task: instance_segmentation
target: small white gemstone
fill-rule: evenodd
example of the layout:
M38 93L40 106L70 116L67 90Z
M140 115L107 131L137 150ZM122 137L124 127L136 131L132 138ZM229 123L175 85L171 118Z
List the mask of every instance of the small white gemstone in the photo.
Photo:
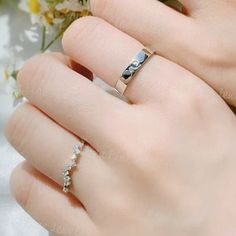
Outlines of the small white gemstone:
M69 171L64 171L63 174L64 176L68 176L69 175Z
M78 145L75 145L73 148L73 154L78 155L80 154L80 149Z
M68 193L68 191L69 191L67 187L64 187L63 190L63 192Z
M74 160L71 165L72 168L77 166L77 164Z
M81 151L79 150L76 151L72 154L76 154L74 155L79 156L81 153Z
M71 170L71 165L70 164L66 164L64 170L65 172Z
M64 176L64 181L66 182L71 180L71 177L69 176Z
M71 156L71 160L74 161L76 161L78 159L78 155L74 154Z

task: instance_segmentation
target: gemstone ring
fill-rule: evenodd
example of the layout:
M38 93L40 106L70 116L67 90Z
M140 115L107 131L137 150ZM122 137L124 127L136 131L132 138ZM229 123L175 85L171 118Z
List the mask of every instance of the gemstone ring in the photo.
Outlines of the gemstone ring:
M69 187L71 186L72 182L72 171L76 168L78 163L78 159L80 158L82 150L83 150L84 146L85 146L84 141L81 141L79 145L75 145L73 148L73 152L69 162L66 164L65 164L63 172L63 177L64 181L63 186L63 192L68 193L69 191Z

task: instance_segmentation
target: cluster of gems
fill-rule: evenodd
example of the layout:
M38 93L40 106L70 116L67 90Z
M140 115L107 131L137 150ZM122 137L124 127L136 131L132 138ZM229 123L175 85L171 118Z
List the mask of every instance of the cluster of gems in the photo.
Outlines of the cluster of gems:
M78 158L80 157L81 153L82 150L84 146L84 142L80 142L82 143L79 145L75 145L73 148L73 153L72 155L69 163L65 165L65 167L63 173L64 181L63 188L63 192L68 193L70 185L72 184L71 173L73 169L77 166Z

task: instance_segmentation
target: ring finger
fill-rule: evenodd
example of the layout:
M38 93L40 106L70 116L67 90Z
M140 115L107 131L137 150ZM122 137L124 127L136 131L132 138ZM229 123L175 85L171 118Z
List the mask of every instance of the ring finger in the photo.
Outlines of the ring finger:
M11 118L6 129L6 135L8 139L18 152L23 156L37 169L60 185L63 185L63 166L68 163L72 154L72 148L79 142L78 138L73 135L58 125L38 110L29 104L25 104L17 109ZM84 205L89 212L91 205L90 203L99 201L99 191L105 191L105 189L100 187L102 183L103 187L105 181L110 179L109 170L105 163L92 148L86 145L81 154L81 157L77 166L79 171L75 170L72 174L72 183L70 190ZM96 196L96 200L92 198Z
M66 53L75 61L81 64L93 72L107 83L113 87L115 87L124 70L130 63L134 56L144 48L144 45L128 35L117 29L108 23L101 19L96 17L84 17L74 22L65 33L63 39L63 45ZM148 100L153 100L153 96L159 92L153 90L153 86L158 82L153 76L153 68L160 68L155 64L161 64L164 59L155 55L151 59L139 72L133 80L129 84L125 96L133 103L142 103Z

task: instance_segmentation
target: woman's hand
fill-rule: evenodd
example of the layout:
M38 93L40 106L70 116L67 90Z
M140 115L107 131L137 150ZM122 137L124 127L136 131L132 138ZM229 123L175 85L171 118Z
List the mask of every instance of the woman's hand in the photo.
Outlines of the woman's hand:
M236 85L235 81L236 67L236 29L235 25L236 21L236 0L223 1L219 0L215 1L211 0L179 0L186 8L187 16L175 11L156 0L92 0L91 3L93 14L102 18L146 45L150 45L159 54L183 66L204 80L211 86L228 102L235 107L236 103ZM99 41L99 33L95 38Z
M18 109L10 120L6 130L6 134L10 142L28 160L14 171L12 181L13 194L27 212L46 228L56 235L75 236L103 236L107 235L122 236L192 236L196 235L209 236L235 235L236 214L235 197L236 161L235 157L236 123L235 116L221 98L201 80L183 68L157 55L153 56L128 86L125 95L132 103L128 104L96 87L92 82L70 68L66 59L61 54L46 54L32 58L19 74L18 80L21 90L29 102ZM75 22L64 35L63 42L66 53L75 61L82 64L98 75L106 82L114 86L132 57L143 48L142 44L103 20L95 17L86 17ZM63 194L61 187L63 183L62 168L69 158L73 145L78 142L78 136L87 142L81 157L78 169L73 173L73 184L70 195ZM109 9L117 9L120 14L132 9L128 0L123 9L118 10L120 1L112 1L117 4ZM137 1L131 6L135 9L143 8L142 1ZM124 16L119 23L126 19L128 26L132 22ZM149 1L153 8L159 6ZM99 10L105 14L107 7ZM146 15L155 16L146 10ZM98 11L100 7L93 5ZM143 25L138 23L137 29ZM111 1L107 1L108 7Z

